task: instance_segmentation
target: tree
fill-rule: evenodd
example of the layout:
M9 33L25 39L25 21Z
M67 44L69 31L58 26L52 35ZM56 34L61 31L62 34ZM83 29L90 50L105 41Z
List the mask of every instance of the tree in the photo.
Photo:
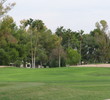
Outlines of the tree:
M45 49L43 48L39 48L38 51L39 53L37 55L36 60L37 58L37 63L42 66L46 66L48 61L48 56Z
M0 20L7 12L8 14L8 10L9 12L15 5L15 3L9 3L8 5L4 5L7 0L0 0Z
M56 47L56 48L52 50L50 57L50 67L61 67L66 65L66 55L64 49L62 47L58 48L60 47Z
M7 52L4 51L4 49L0 49L0 65L8 65L9 63L9 57L7 53Z
M98 45L96 40L95 37L91 36L93 35L88 34L84 34L83 36L82 45L82 61L86 63L97 63L99 60L98 49Z
M35 68L36 64L35 66L36 62L36 55L38 50L37 50L39 46L37 45L39 45L39 41L40 35L44 30L45 32L45 27L43 22L40 20L34 20L30 18L29 20L24 20L20 22L22 23L24 27L28 27L27 32L31 34L30 35L31 40L30 38L31 42L31 54L32 64L32 68Z
M65 54L66 56L64 49L61 44L62 38L57 36L58 35L52 35L53 37L53 42L54 46L51 52L50 57L50 63L49 63L51 67L54 66L54 67L58 67L65 66L64 59L65 61Z
M60 68L61 66L61 55L63 50L61 46L61 44L62 38L60 36L59 39L56 44L57 46L56 50L58 53L58 64Z
M84 31L82 30L80 30L77 34L79 35L77 35L80 42L80 48L79 51L82 59L82 45L83 35ZM82 64L81 58L79 63Z
M17 61L19 57L19 52L15 49L17 48L10 48L10 51L8 51L8 55L10 60L10 63L14 63L13 64Z
M78 32L77 34L77 32L73 32L73 31L69 29L65 29L62 27L58 27L60 28L57 28L55 33L60 37L62 38L62 40L61 45L65 48L63 49L67 50L65 49L70 47L74 49L77 48L79 48L79 41L77 37Z
M97 50L99 55L97 56L100 56L100 62L104 63L109 61L110 57L110 52L109 54L110 48L110 40L108 36L108 25L106 21L105 20L101 20L99 24L97 21L96 25L96 29L94 29L91 33L92 37L93 35L98 45L98 49Z
M12 17L9 16L6 16L1 20L1 23L0 23L0 38L5 40L6 42L14 43L17 42L15 38L13 37L12 32L14 31L14 29L16 26ZM1 44L3 44L1 43ZM2 42L2 41L1 41Z
M107 34L108 34L108 26L106 21L102 20L101 21L96 23L96 29L95 29L88 34L83 35L82 48L82 57L83 61L90 63L104 63L109 62L110 56L110 52L109 54L110 48L110 40Z

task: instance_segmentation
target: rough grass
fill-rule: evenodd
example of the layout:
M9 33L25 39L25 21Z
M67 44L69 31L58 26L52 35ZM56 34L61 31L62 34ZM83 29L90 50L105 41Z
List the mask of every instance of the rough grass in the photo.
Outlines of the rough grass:
M11 68L0 68L0 100L101 100L110 99L110 68L80 68L74 67L72 68L63 68L43 69L37 69Z

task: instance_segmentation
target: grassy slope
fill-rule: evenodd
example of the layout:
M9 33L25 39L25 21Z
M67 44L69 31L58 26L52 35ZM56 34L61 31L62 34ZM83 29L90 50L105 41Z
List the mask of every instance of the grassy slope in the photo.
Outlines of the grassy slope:
M79 68L73 67L75 68L65 68L45 69L23 69L17 68L0 68L0 100L100 100L109 99L110 97L110 68Z

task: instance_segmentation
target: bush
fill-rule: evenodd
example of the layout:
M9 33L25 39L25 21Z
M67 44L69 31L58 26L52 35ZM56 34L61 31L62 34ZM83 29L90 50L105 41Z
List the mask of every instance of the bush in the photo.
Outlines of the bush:
M67 59L66 63L70 65L77 65L79 62L81 58L81 55L77 52L78 51L71 48L68 48L67 51Z

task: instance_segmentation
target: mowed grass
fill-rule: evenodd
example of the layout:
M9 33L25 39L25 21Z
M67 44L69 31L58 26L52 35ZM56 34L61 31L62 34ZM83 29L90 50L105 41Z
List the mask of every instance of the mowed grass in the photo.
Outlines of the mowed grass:
M14 68L0 68L0 100L101 100L110 99L110 68L90 68L85 67L81 68L81 67L65 68L39 69L30 69L20 68L16 68L12 67Z

